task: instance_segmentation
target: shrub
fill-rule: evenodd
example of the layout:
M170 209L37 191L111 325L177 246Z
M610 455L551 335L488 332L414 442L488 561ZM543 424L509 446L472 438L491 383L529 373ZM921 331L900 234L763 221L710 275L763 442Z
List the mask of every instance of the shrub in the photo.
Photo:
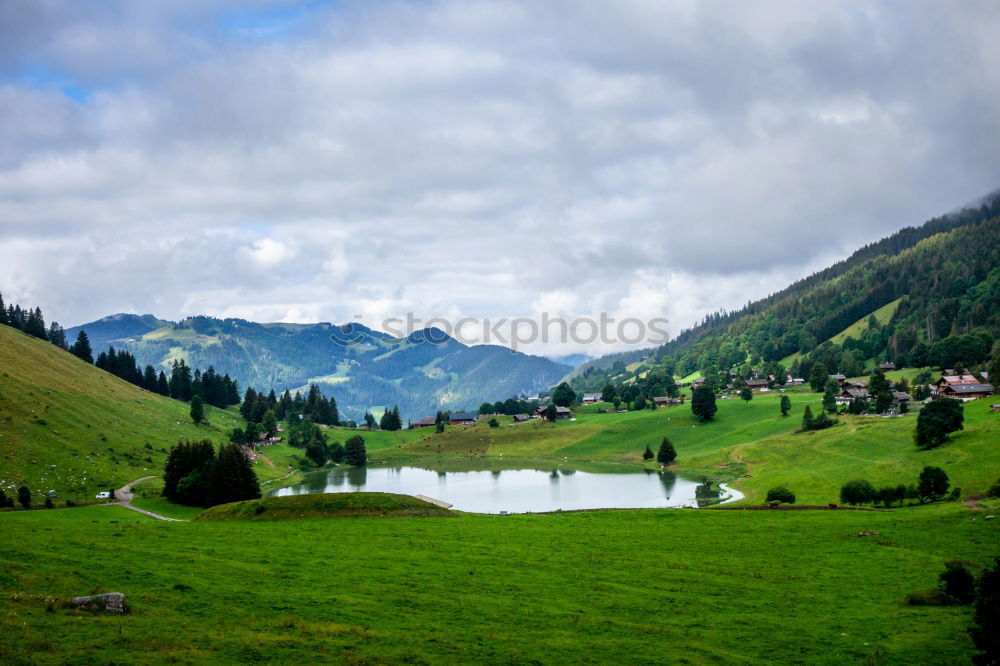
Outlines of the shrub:
M72 500L66 500L65 506L69 508L75 507L78 505Z
M490 418L488 422L488 426L491 428L498 428L500 425L499 421L495 418Z
M767 493L766 500L769 503L776 501L787 504L794 504L796 500L795 493L784 487L781 486L770 489Z
M998 481L991 486L987 493L987 497L996 498L1000 498L1000 478Z
M50 509L54 508L54 506L51 497L46 497L44 503L45 508Z
M653 458L654 454L649 446L650 445L647 445L643 453L643 460L649 460Z
M975 664L997 664L1000 660L1000 558L997 558L992 569L985 572L981 577L978 584L975 604L974 627L969 630L974 643L980 654L973 658Z
M939 576L939 583L941 591L953 599L958 603L964 605L972 603L975 597L975 589L976 583L972 574L961 561L950 561L945 564L945 569Z

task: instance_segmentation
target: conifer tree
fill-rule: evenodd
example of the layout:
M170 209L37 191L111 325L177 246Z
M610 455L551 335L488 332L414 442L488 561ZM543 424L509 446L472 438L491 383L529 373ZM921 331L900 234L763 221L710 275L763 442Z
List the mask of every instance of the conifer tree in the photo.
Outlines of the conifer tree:
M85 331L81 330L78 335L75 341L68 351L87 363L93 364L94 361L91 348L88 337Z
M203 401L200 395L196 394L191 398L190 414L192 421L197 425L203 421L204 417L204 408Z
M65 331L57 322L53 321L50 326L47 336L49 342L62 349L66 349L66 342Z
M345 442L345 451L344 458L347 463L353 466L358 467L365 466L367 457L364 440L360 435L354 435Z
M660 464L665 465L671 464L676 458L676 450L668 438L664 437L659 448L657 455L657 460Z
M787 416L791 408L791 403L790 399L787 395L781 396L780 407L781 413L783 417Z

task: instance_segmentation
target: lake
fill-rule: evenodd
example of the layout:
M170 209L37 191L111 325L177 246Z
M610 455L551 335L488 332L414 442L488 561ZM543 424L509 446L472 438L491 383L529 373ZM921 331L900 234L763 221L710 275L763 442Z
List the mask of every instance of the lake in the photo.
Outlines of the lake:
M271 493L278 496L317 493L354 492L359 491L422 495L449 503L457 510L481 513L515 513L604 508L664 508L697 507L699 482L668 472L591 473L559 468L551 471L532 469L444 472L408 466L390 467L334 468L328 471L309 473L301 483L281 488ZM724 487L723 495L730 501L743 498L741 493Z

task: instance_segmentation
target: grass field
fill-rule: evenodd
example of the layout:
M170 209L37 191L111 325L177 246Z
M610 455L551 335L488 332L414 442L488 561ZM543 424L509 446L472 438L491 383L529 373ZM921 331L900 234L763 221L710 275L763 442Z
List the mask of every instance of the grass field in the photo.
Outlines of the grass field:
M191 421L187 404L147 392L48 344L9 327L0 325L0 485L9 492L24 483L32 489L36 501L41 502L44 492L55 489L62 499L90 500L97 491L120 487L131 480L161 471L169 448L181 438L224 440L231 429L242 422L236 412L207 408L208 424L196 426Z
M945 560L958 558L983 567L1000 551L1000 525L954 504L881 512L810 512L655 510L503 516L463 515L447 518L365 518L270 522L238 521L162 523L116 507L0 513L0 591L5 601L0 617L0 662L16 664L101 663L234 663L238 662L465 663L806 663L955 664L969 661L968 607L909 607L903 601L908 592L933 587ZM122 618L65 609L60 602L72 595L118 590L128 595L133 613ZM877 536L859 537L861 531L876 530Z

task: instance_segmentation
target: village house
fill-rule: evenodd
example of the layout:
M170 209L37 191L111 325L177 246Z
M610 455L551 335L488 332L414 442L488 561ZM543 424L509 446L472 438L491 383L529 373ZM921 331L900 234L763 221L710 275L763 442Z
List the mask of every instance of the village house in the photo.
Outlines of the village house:
M846 376L838 373L839 374L833 374L829 375L829 378L832 379L838 383L838 384L842 382L846 379Z
M891 371L896 370L895 362L891 362L880 363L878 366L879 369L883 371Z
M749 379L747 382L747 386L752 390L756 390L761 391L768 388L768 379Z
M449 421L450 425L461 425L463 426L474 425L477 415L472 412L452 412L449 416Z
M786 385L789 386L796 386L804 384L805 380L802 378L794 378L790 375L787 376Z
M964 383L960 384L947 384L939 389L937 393L938 397L947 397L967 401L988 397L993 393L994 388L991 384L981 383Z
M571 418L572 414L569 408L561 406L556 406L557 413L556 418L559 420ZM537 417L542 419L546 418L546 413L548 406L542 406L537 408L536 413Z
M897 391L892 392L894 404L899 405L905 404L909 405L909 403L912 399L909 393L905 392Z
M513 421L516 423L520 423L525 422L531 420L530 416L526 414L515 414L513 417Z
M654 407L674 406L682 404L679 399L671 398L667 396L659 396L653 398Z
M592 404L601 401L602 394L594 392L584 392L582 402L584 404Z
M866 388L849 387L843 389L841 393L835 396L835 400L836 404L848 404L854 399L859 398L867 400L871 400L871 395Z
M436 425L436 417L425 417L411 424L411 429L417 429Z

